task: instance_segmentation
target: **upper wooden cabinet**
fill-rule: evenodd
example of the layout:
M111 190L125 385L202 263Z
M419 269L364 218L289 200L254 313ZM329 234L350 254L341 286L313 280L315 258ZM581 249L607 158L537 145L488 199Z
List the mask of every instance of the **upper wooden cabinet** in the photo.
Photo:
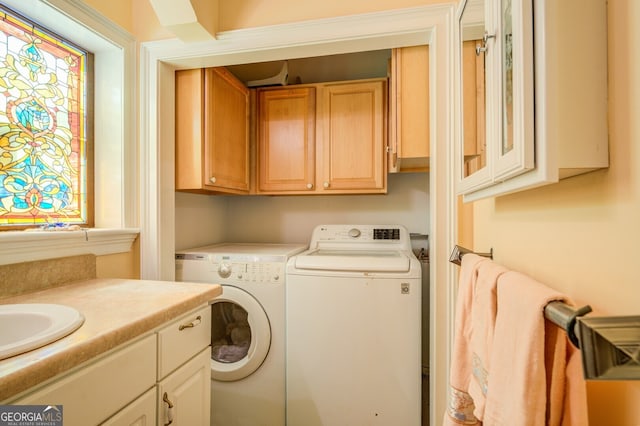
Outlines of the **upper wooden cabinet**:
M298 87L300 88L258 89L257 94L258 109L257 118L257 153L258 191L263 192L298 191L314 190L316 155L315 149L316 107L316 89L312 87Z
M245 194L249 192L249 90L225 68L209 68L181 71L176 71L176 190L181 191L201 193L232 193Z
M430 148L429 131L429 47L425 45L393 49L390 63L389 104L389 157L388 164L389 172L418 171L427 171L429 167Z
M386 78L355 81L314 84L283 88L267 88L258 90L257 140L258 192L275 194L386 193Z

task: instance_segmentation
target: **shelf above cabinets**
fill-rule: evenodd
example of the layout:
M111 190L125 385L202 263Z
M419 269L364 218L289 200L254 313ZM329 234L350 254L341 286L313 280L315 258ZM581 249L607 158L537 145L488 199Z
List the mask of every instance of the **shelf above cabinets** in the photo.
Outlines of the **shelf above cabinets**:
M607 60L606 1L553 0L464 0L458 13L457 72L460 77L456 89L456 170L458 191L468 201L506 194L556 182L564 178L608 167L607 90ZM469 77L471 68L475 69L475 79Z

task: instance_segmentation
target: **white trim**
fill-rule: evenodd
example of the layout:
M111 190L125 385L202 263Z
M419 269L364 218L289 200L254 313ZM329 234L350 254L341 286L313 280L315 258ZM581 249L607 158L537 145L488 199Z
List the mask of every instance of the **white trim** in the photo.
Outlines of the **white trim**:
M62 231L4 232L0 233L0 265L55 258L59 258L84 254L105 255L130 251L133 243L139 233L139 228L129 229L88 229L76 231Z
M7 6L94 53L95 63L95 177L95 221L97 229L88 230L88 234L96 237L87 241L76 240L73 236L60 233L43 232L41 237L33 237L42 233L9 232L0 234L0 241L11 241L11 248L0 247L0 264L36 260L91 253L98 255L129 251L133 241L132 232L139 232L125 227L136 227L138 221L137 134L135 125L137 65L137 44L131 35L79 0L2 0Z
M173 73L174 69L226 65L290 58L362 51L429 43L431 47L430 102L431 142L431 209L430 217L431 279L431 375L431 424L440 423L446 406L446 389L448 381L450 337L452 333L453 317L450 289L455 280L455 270L447 261L455 240L455 200L453 184L453 57L454 5L448 4L412 8L218 33L215 41L187 44L177 40L166 40L141 44L140 60L140 124L140 163L142 207L141 276L145 279L174 279L175 225L175 202L173 176L174 147L174 88Z

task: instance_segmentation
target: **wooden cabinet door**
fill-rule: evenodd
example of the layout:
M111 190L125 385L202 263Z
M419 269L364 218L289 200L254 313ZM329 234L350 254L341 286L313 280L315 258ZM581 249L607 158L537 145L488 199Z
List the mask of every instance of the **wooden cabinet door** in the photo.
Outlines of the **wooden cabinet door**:
M215 191L221 188L246 194L249 190L249 90L228 71L224 68L218 68L206 68L205 73L204 123L204 161L203 186L208 189Z
M410 171L426 171L429 167L430 148L429 101L429 45L422 45L402 48L393 49L391 61L390 98L390 143L391 149L389 161L389 172Z
M171 424L175 426L210 426L210 400L211 390L210 347L208 347L158 384L158 424Z
M311 87L265 90L258 90L257 158L258 172L258 190L262 193L296 191L311 192L315 190L315 119L315 88Z
M196 192L202 190L204 127L203 119L204 103L204 69L199 69L177 71L175 75L175 106L176 110L175 135L175 189L179 191L189 191Z
M318 151L321 156L321 164L318 169L318 189L325 192L346 193L354 192L363 193L386 193L386 125L385 121L386 105L386 79L344 83L327 84L322 87L322 99L319 105L319 115L321 122L318 132Z

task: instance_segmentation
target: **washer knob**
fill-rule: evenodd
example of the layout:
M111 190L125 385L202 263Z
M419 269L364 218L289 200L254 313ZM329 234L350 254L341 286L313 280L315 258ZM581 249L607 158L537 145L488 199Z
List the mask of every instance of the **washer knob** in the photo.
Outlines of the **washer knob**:
M231 275L232 271L232 268L230 264L226 263L221 263L218 268L218 272L219 276L223 278L227 278Z
M360 230L356 228L353 228L348 231L348 235L353 238L357 238L361 235L361 231Z

